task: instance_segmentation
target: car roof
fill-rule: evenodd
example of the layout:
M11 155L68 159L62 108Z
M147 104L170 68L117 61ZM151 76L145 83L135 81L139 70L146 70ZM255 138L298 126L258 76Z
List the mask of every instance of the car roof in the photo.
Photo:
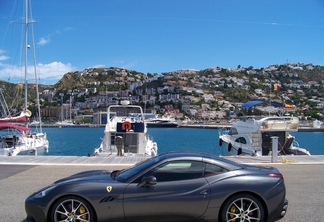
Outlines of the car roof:
M160 154L159 156L164 158L167 159L189 159L187 158L194 160L207 162L213 164L219 165L230 170L242 169L243 167L242 165L233 161L225 159L226 158L219 157L215 155L210 154L201 152L183 151L177 151L173 152L168 152Z

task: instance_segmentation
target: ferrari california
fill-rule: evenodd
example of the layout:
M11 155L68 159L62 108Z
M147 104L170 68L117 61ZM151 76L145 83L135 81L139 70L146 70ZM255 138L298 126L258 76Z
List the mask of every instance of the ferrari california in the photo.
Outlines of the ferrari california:
M283 175L274 167L255 166L239 164L217 156L200 153L176 152L178 153L165 153L146 160L127 169L114 171L96 170L81 172L59 180L29 196L25 202L25 209L27 216L27 221L41 222L46 221L73 221L77 222L112 221L124 222L142 221L202 221L255 222L276 221L285 216L288 206L288 202L285 197L286 192Z

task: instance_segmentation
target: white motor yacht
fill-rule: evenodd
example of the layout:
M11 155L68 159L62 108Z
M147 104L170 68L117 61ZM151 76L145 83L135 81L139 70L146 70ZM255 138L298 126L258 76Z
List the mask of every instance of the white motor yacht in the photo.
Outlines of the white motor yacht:
M152 140L147 134L147 129L142 109L140 106L134 105L130 105L128 101L122 101L120 105L112 105L108 107L107 114L107 123L105 127L104 133L104 137L99 147L94 149L94 155L97 156L156 156L158 151L157 143Z
M270 155L272 148L272 137L278 137L278 155L310 155L309 151L303 148L300 148L294 137L289 132L298 132L299 121L297 117L277 116L269 116L267 117L245 117L234 123L228 132L220 130L219 141L219 145L226 151L228 155L253 155L257 156Z

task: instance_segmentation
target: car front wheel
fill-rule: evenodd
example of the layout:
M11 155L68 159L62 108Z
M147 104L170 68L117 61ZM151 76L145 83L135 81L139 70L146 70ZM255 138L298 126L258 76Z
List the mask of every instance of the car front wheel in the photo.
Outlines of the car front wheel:
M255 222L260 222L264 221L264 209L260 201L255 197L251 195L247 194L239 194L241 195L236 195L227 200L222 208L221 217L221 221L232 222L240 222L244 221Z
M74 196L68 196L62 198L55 202L52 209L51 214L51 221L56 222L56 221L77 222L91 222L95 221L94 218L94 214L92 208L88 202L81 198Z

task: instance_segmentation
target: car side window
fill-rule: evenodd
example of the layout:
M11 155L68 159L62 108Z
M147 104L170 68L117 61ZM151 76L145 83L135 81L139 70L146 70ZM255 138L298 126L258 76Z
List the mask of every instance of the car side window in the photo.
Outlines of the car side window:
M216 175L223 173L228 172L228 170L224 168L217 165L207 163L206 165L205 172L205 177L208 177Z
M201 178L203 177L203 175L205 167L205 163L197 161L186 160L182 161L171 161L159 166L148 172L140 178L142 179L148 176L152 176L156 177L157 181L158 182L177 181L181 180L185 180ZM133 182L141 182L138 179Z

